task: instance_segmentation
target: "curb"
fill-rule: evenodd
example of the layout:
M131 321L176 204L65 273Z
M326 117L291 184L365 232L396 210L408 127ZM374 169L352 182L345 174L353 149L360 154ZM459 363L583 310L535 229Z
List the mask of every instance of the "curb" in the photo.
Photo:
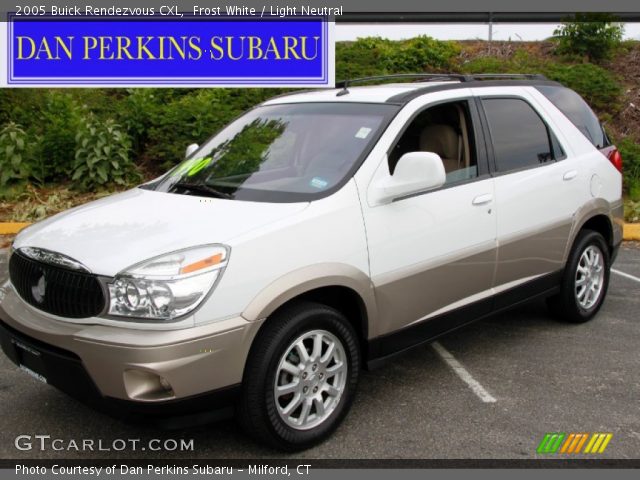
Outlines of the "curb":
M623 230L623 240L628 241L640 241L640 224L637 223L633 224L625 223ZM6 223L0 222L0 235L16 234L22 229L31 224L29 223Z
M640 241L640 224L633 224L625 223L623 230L623 240L630 241Z
M30 224L31 223L13 223L9 222L9 223L0 222L0 235L15 234Z

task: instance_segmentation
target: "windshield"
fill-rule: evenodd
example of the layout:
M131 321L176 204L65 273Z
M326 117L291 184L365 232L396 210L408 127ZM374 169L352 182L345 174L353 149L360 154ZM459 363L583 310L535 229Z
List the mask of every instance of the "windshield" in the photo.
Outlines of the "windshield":
M255 108L234 121L209 140L189 158L169 172L154 189L159 191L242 200L273 202L287 202L308 201L323 197L336 190L353 174L397 108L393 105L348 103L301 103L264 106Z

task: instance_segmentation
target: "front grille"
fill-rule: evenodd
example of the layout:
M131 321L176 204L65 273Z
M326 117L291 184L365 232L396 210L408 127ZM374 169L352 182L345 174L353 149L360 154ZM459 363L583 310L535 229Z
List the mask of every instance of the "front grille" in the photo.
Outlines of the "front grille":
M45 312L62 317L73 318L86 318L95 316L101 313L105 305L105 300L103 290L97 278L89 273L78 272L40 262L27 257L19 252L15 252L10 258L9 269L11 282L21 298L34 307Z

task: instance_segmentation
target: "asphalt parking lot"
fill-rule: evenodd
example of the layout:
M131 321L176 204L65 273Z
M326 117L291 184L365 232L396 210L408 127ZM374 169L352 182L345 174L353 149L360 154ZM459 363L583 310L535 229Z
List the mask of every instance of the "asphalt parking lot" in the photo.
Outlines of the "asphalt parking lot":
M319 446L294 456L298 458L410 458L414 459L445 458L536 458L536 447L546 432L612 432L614 437L600 458L640 458L640 282L630 277L640 278L640 244L625 243L614 266L611 282L607 299L596 320L584 325L566 325L548 318L544 302L534 302L467 327L440 340L441 348L424 345L374 371L364 373L353 410L333 437ZM249 441L232 420L183 431L164 431L122 423L95 412L21 372L5 357L0 355L0 458L234 458L239 459L284 457ZM67 440L100 439L108 445L115 439L194 439L194 452L106 451L83 452L65 451L18 451L14 446L15 437L40 434ZM472 389L438 352L448 352L477 383ZM5 256L0 253L0 282L6 278Z

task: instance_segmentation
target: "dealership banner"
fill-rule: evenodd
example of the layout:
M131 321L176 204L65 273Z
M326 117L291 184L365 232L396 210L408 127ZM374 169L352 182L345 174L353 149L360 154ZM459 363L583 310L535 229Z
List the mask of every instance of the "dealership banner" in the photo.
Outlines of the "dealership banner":
M130 87L140 86L185 87L219 86L266 87L326 87L334 85L334 24L326 15L292 16L223 16L207 17L190 15L177 19L175 15L170 18L123 16L20 16L9 13L8 20L0 25L0 87L51 87L82 86L105 87L113 86Z

